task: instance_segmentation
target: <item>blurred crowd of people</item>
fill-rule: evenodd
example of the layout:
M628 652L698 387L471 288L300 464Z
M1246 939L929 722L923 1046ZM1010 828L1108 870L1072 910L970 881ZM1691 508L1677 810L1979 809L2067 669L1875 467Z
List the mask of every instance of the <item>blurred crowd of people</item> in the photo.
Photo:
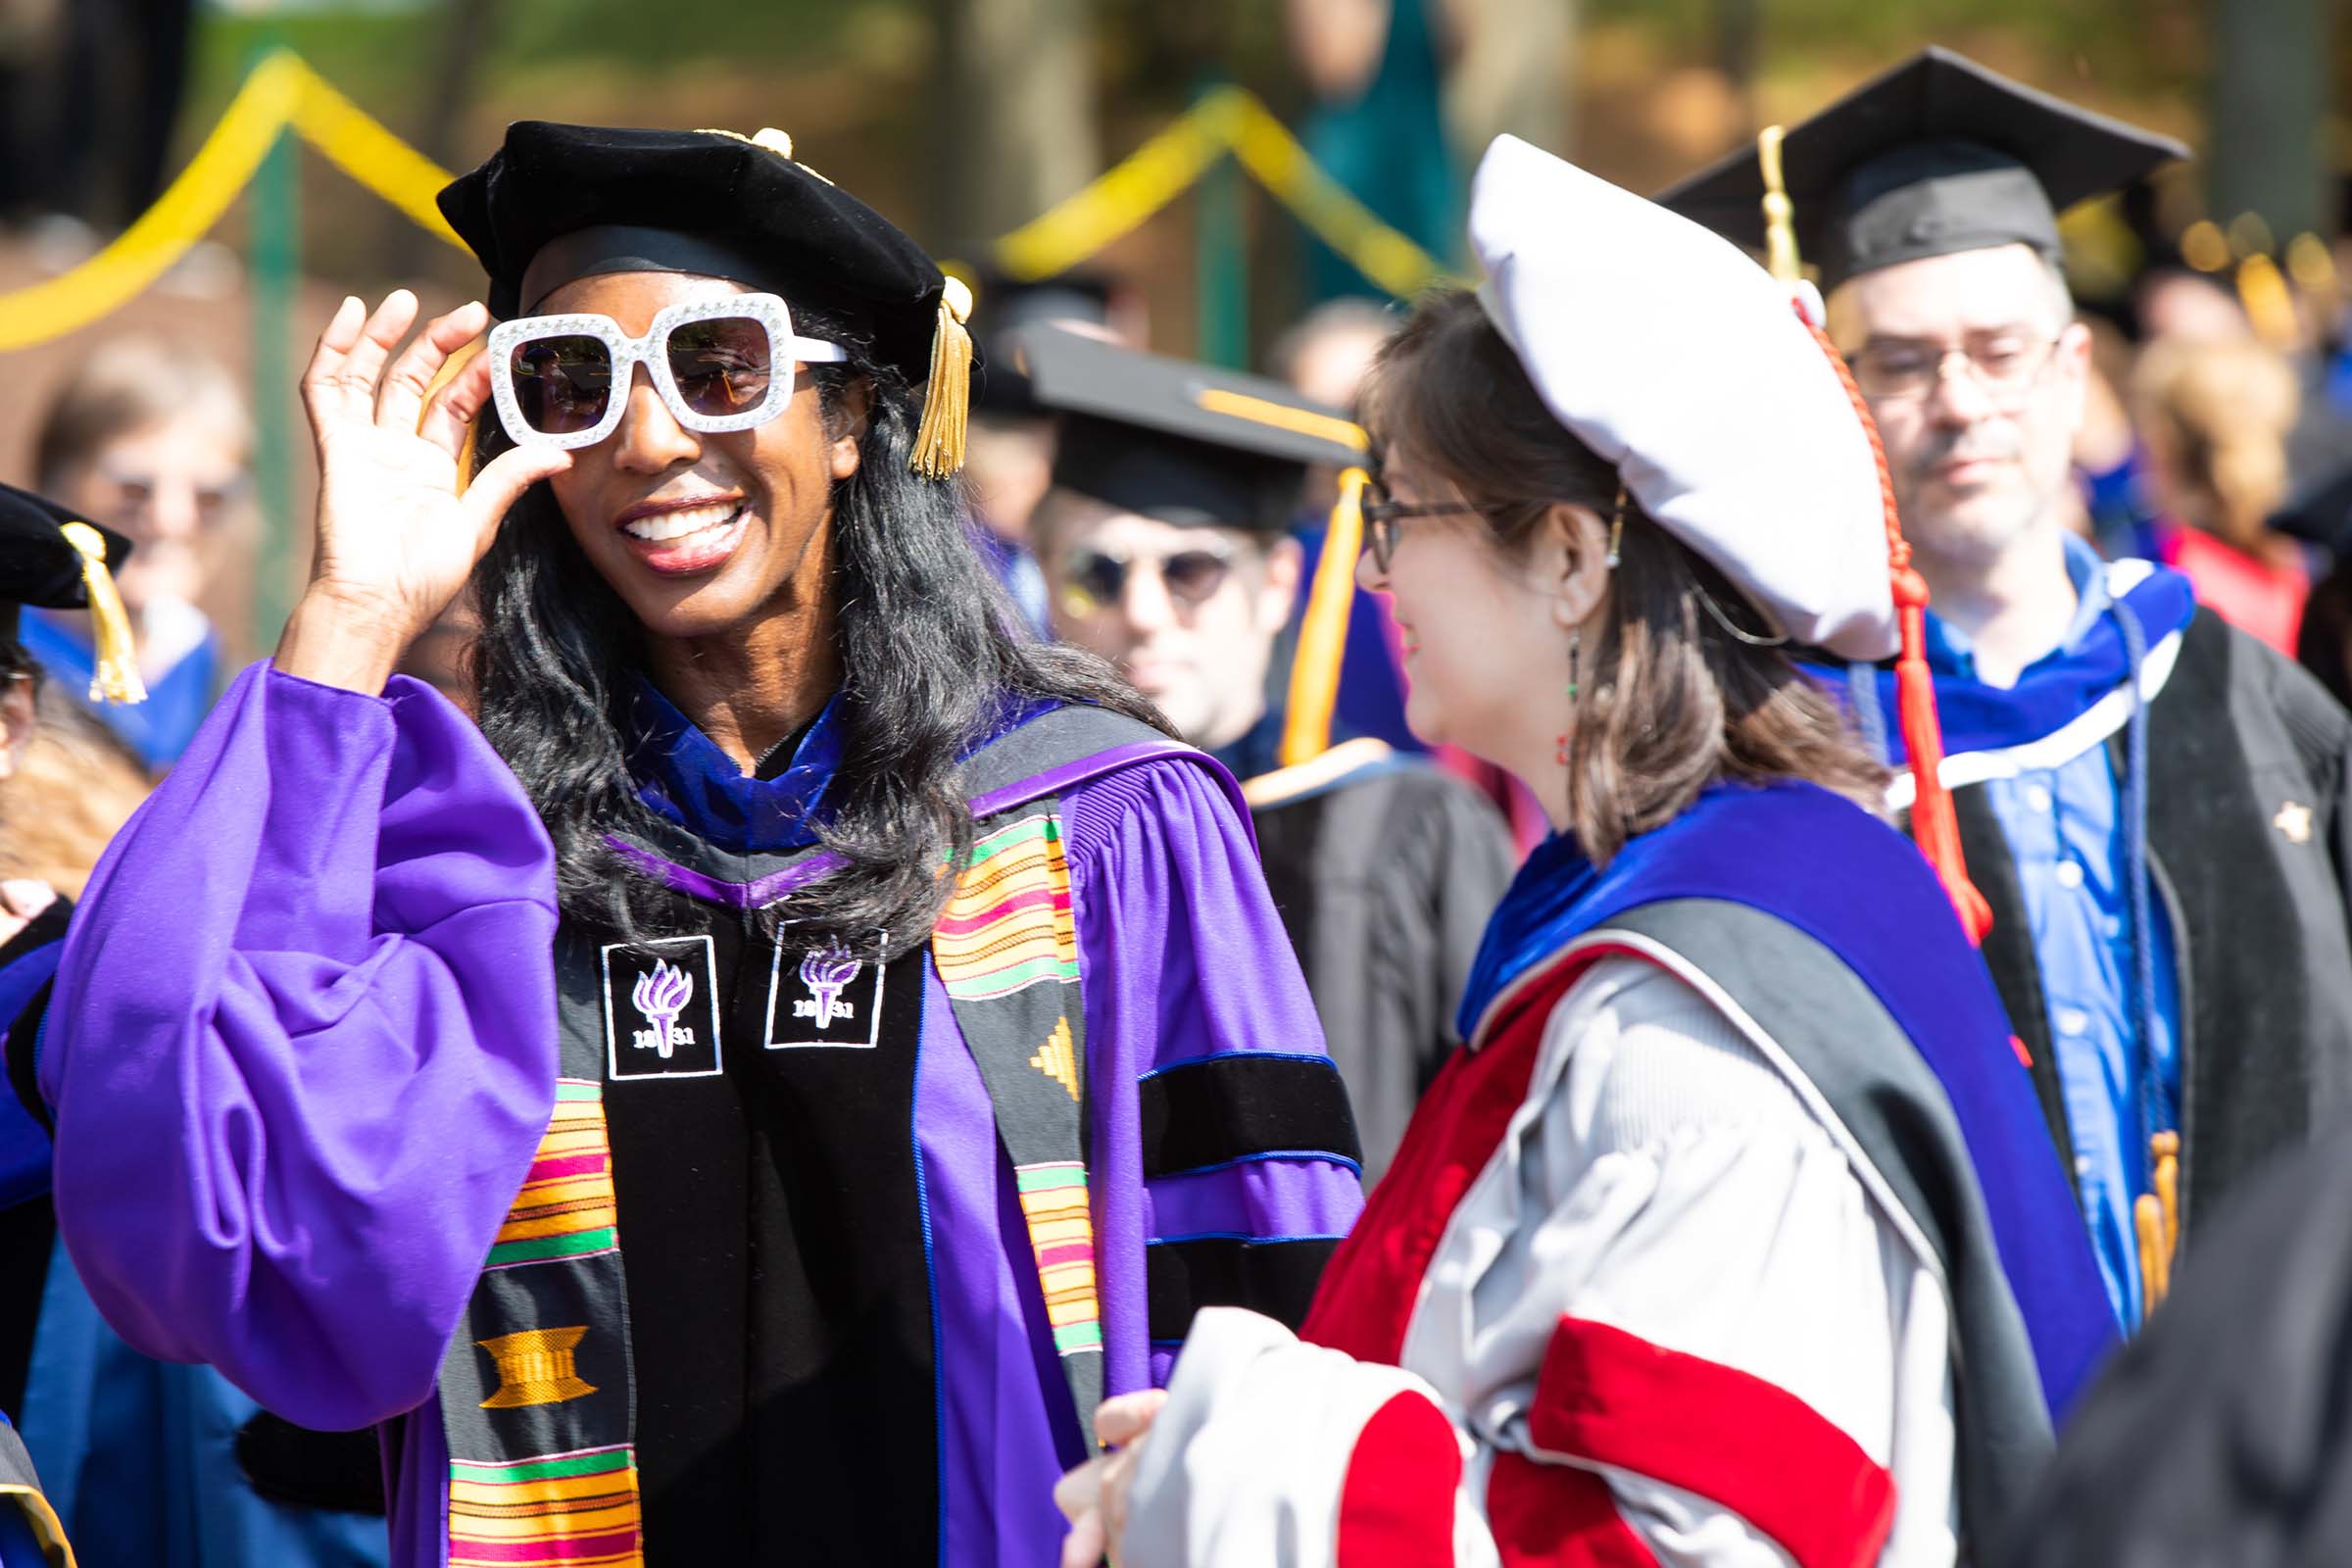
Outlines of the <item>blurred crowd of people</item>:
M1913 703L1933 664L1952 794L1896 771L1889 807L1942 811L1952 861L1935 863L1984 961L1952 941L1918 959L1967 970L1969 1008L2005 1004L2038 1103L2011 1097L2062 1154L2045 1183L2091 1242L2065 1312L2028 1279L1983 1123L1950 1134L1985 1188L1954 1233L2018 1277L2004 1343L2041 1423L2088 1378L2067 1349L2146 1323L2170 1288L2184 1200L2225 1197L2275 1144L2300 1143L2335 1090L2351 977L2338 853L2352 698L2352 270L2305 246L2293 268L2257 246L2218 259L2143 223L2141 270L2119 299L2073 301L2050 251L2071 191L2050 183L2021 226L1966 247L1824 256L1822 334L1853 367L1834 416L1867 405L1885 484L1913 517L1920 571L1936 594L1917 675L1822 636L1786 744L1872 780L1919 759ZM1579 829L1494 761L1422 735L1391 554L1404 518L1544 514L1546 498L1415 507L1365 448L1366 396L1384 360L1508 334L1465 295L1408 313L1316 247L1294 320L1267 342L1257 375L1168 358L1132 284L1103 271L972 278L977 358L956 513L1031 641L1085 649L1238 783L1265 885L1352 1106L1360 1177L1377 1184L1475 1017L1458 999L1496 996L1489 916ZM0 710L0 938L20 935L56 892L77 898L110 841L187 751L236 676L220 590L285 564L260 558L250 401L234 372L166 334L96 338L48 396L24 485L132 545L113 582L135 637L143 705L92 701L108 655L102 609L25 608L17 640L44 672L32 710ZM1 1174L0 1410L14 1410L85 1562L382 1564L386 1501L371 1438L295 1428L211 1367L153 1362L113 1334L59 1241L41 1167ZM1443 74L1493 22L1474 5L1294 0L1313 150L1399 228L1449 248L1468 196L1443 147ZM1642 496L1611 474L1576 523L1599 530L1614 574L1627 516L1684 612L1674 629L1728 668L1788 675L1774 573ZM1614 407L1571 419L1554 388L1578 374L1512 341L1529 378L1513 395L1581 463L1613 435ZM1744 151L1662 201L1741 241L1764 174ZM469 708L477 610L461 600L409 649L404 666ZM1571 738L1592 711L1582 621L1567 623L1558 768L1599 766ZM778 783L824 724L814 719L722 788ZM1529 187L1608 204L1549 159L1521 169ZM1929 1395L1896 1391L1907 1421L1951 1394L1938 1341ZM1952 1423L1935 1440L1954 1520L1978 1505L1951 1481ZM1936 1027L1889 1004L1890 1029L1928 1054ZM1977 67L1937 54L1921 68L2014 91ZM1965 321L1960 297L2017 307L1989 326ZM1520 700L1516 672L1484 668L1497 710ZM1738 187L1729 224L1704 211L1715 180ZM1691 795L1641 830L1714 808ZM802 967L822 1026L838 999ZM1862 534L1875 552L1878 490L1865 485ZM2112 1401L2083 1430L2123 1443ZM1644 372L1695 381L1714 368L1683 362ZM1707 465L1689 439L1654 466ZM2176 1333L2224 1332L2210 1303ZM1338 1237L1216 1236L1257 1247ZM2240 1002L2253 1041L2220 1038ZM2014 464L2013 485L1958 471ZM2049 135L2121 136L2053 120ZM125 1486L170 1503L119 1508ZM1659 253L1696 242L1678 218ZM1235 1159L1298 1157L1277 1143Z

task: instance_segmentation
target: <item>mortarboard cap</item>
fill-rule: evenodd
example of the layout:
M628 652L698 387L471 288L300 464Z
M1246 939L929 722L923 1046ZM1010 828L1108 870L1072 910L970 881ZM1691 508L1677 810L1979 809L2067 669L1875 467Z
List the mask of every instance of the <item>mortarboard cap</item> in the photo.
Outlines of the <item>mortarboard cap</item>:
M915 466L935 478L960 467L972 348L962 323L972 308L969 289L949 279L912 239L864 203L793 159L790 137L770 129L749 138L727 131L593 127L527 121L510 124L502 147L485 162L439 192L438 207L489 273L488 306L502 319L528 312L553 289L582 276L624 270L682 271L720 276L842 318L879 360L928 391Z
M1788 130L1780 151L1802 254L1819 266L1825 292L1863 272L1908 261L2015 243L2027 244L2054 263L2061 253L2056 215L2079 202L2121 188L2166 163L2188 156L2184 146L2004 77L1949 50L1932 47ZM1752 249L1765 246L1764 174L1756 150L1746 149L1658 194L1658 203Z
M1018 350L1039 406L1063 416L1053 484L1130 512L1172 523L1276 530L1292 523L1305 473L1312 465L1348 467L1361 463L1365 439L1360 429L1337 412L1307 403L1280 382L1139 352L1046 325L1021 333Z
M1018 366L1014 340L1029 328L1062 322L1081 322L1108 330L1113 286L1107 274L1077 269L1039 280L1019 279L993 270L983 270L975 280L976 307L971 329L988 356L988 368L973 386L974 411L1005 416L1038 416L1048 413L1035 400L1026 374Z
M128 555L131 545L121 535L91 523L30 491L0 483L0 647L17 644L20 608L24 606L61 610L91 610L100 659L90 694L94 701L138 702L145 696L133 656L127 616L111 576Z
M1360 427L1334 411L1305 401L1282 382L1133 351L1064 330L1041 326L1020 334L1019 352L1040 406L1062 415L1053 483L1125 511L1181 525L1219 525L1278 532L1295 521L1305 473L1316 465L1342 470L1339 495L1310 584L1293 663L1278 756L1285 766L1306 761L1327 749L1354 587L1353 571L1362 537L1360 504L1366 437Z

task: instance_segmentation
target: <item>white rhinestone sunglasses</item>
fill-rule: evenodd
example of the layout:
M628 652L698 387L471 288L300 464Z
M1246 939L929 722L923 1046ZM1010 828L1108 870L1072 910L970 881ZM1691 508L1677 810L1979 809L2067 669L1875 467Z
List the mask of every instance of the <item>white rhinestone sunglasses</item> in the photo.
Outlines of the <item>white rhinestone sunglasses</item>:
M749 293L675 305L656 314L644 337L631 338L609 316L582 314L518 318L494 326L488 340L494 398L503 426L515 444L568 449L595 445L618 428L637 365L643 365L657 393L682 427L707 434L748 429L775 417L792 398L799 365L846 362L840 344L794 335L788 306L774 293Z

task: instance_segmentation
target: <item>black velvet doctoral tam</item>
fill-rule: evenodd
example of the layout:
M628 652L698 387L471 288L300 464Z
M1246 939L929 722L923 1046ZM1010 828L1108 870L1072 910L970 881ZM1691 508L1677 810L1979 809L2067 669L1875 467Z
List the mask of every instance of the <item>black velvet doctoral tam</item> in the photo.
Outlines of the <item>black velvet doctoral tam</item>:
M501 319L526 313L552 288L589 272L615 270L628 236L642 241L644 270L708 272L848 318L882 362L896 367L917 387L927 379L945 277L923 248L882 215L789 155L789 138L763 131L758 141L725 131L595 127L526 121L511 124L500 150L439 193L438 206L489 274L488 308Z

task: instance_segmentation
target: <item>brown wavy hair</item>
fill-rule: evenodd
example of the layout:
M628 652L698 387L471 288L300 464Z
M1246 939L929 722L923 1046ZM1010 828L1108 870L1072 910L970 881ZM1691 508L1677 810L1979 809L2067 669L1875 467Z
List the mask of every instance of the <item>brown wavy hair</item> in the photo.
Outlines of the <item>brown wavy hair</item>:
M1787 649L1745 643L1726 630L1703 600L1745 628L1762 634L1766 622L1719 569L1656 525L1628 499L1612 591L1596 646L1587 646L1569 764L1569 822L1588 858L1602 866L1632 838L1669 822L1717 780L1810 781L1882 815L1889 771L1870 756L1839 707L1797 667ZM1377 359L1365 405L1376 452L1397 451L1454 485L1483 515L1488 544L1508 558L1523 554L1547 507L1562 501L1592 509L1607 520L1620 502L1618 473L1550 415L1513 352L1467 290L1444 290L1427 297ZM1530 682L1568 679L1565 663L1557 672L1528 672Z

